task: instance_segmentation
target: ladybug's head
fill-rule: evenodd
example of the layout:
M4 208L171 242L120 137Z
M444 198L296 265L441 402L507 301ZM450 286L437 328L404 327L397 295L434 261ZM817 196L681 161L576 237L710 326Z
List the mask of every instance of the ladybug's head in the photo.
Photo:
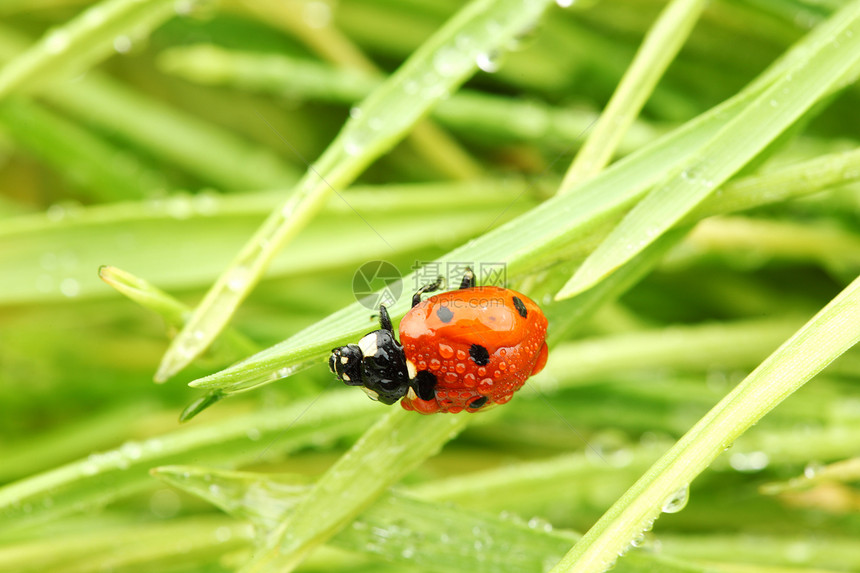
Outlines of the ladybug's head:
M329 361L330 370L347 385L361 386L371 398L390 405L395 403L408 392L410 380L403 349L390 330L380 329L367 334L356 344L351 344L333 349Z

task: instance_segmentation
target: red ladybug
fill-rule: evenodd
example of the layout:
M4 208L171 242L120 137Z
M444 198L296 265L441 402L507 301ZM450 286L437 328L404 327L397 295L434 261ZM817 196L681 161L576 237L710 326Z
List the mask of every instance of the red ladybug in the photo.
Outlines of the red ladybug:
M507 403L528 378L542 370L546 362L548 350L545 340L547 320L537 304L518 292L494 286L475 287L474 273L468 268L459 289L433 296L422 302L420 295L440 289L441 279L420 289L413 297L412 307L399 324L400 343L396 340L386 307L380 306L380 329L366 335L357 343L333 349L329 362L330 369L347 385L361 386L372 399L391 404L401 399L402 408L425 414L444 412L477 411L490 405Z

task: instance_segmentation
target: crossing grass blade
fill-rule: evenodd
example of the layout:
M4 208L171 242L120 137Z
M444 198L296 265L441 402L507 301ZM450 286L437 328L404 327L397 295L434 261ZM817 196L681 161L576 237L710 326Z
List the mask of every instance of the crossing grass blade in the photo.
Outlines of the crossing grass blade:
M48 33L31 48L0 69L0 99L4 99L11 93L43 86L59 77L67 77L71 74L78 73L114 52L114 39L118 36L139 36L144 35L175 14L173 0L152 0L145 2L134 0L105 0L90 7L70 22Z
M797 62L752 101L697 152L671 170L669 174L655 184L654 189L634 208L585 262L557 295L557 300L569 297L590 287L628 260L681 219L712 192L753 159L832 89L842 84L860 58L860 3L853 2L836 14L823 26L829 34L821 39L818 34L804 42L808 50L808 57Z
M407 132L434 104L454 90L475 71L477 56L500 49L535 22L551 2L540 0L524 4L513 0L473 0L431 38L362 103L318 161L313 164L285 202L274 210L210 289L184 328L171 343L155 376L157 381L164 381L182 369L210 345L260 278L276 253L308 224L331 194L346 188L370 163L404 137ZM470 39L469 43L457 42L462 36ZM377 239L391 246L380 234Z
M860 279L859 277L770 356L691 429L620 498L553 569L551 573L574 572L603 573L637 536L648 530L661 512L677 512L687 503L690 482L749 428L828 365L860 340Z

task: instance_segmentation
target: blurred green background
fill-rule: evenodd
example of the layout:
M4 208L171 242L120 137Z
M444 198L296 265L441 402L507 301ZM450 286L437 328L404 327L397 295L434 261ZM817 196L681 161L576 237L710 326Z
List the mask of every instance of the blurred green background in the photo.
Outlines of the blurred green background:
M382 405L327 400L338 391L324 361L290 378L220 402L182 427L177 416L202 393L186 384L280 341L353 302L352 273L367 260L390 260L405 274L534 207L551 196L594 121L611 96L664 3L650 0L578 0L571 9L552 5L538 25L499 54L489 54L463 88L442 99L420 129L375 162L321 212L276 259L231 322L233 333L170 382L156 386L152 377L177 326L119 294L98 277L107 264L138 276L192 307L350 117L350 110L463 6L451 0L376 0L221 2L179 0L121 25L108 50L81 45L80 59L50 68L0 98L0 484L0 539L0 571L227 571L245 562L254 532L192 493L148 475L150 468L178 463L318 477L386 410ZM584 532L662 453L765 357L856 277L860 268L860 161L851 158L838 174L810 171L806 177L823 192L705 221L673 249L653 272L573 326L558 329L558 362L508 405L476 418L462 434L406 478L400 492L431 503L428 516L445 522L467 549L450 562L432 555L446 553L450 539L412 534L396 503L367 536L335 541L300 566L301 571L537 571L550 569L571 544L569 531ZM860 476L855 459L860 448L860 353L850 351L747 434L694 483L685 511L663 517L637 545L683 571L860 571ZM618 147L624 157L737 93L845 1L722 0L711 3ZM860 132L860 92L852 85L821 102L740 176L763 174L818 157L852 152ZM83 17L90 3L77 0L8 0L0 4L0 62L12 62L43 36L45 49L64 49L58 28ZM512 277L517 287L547 306L581 257L563 250L552 266ZM489 516L478 533L442 514L453 506ZM621 567L668 570L647 560ZM402 534L412 545L379 542Z

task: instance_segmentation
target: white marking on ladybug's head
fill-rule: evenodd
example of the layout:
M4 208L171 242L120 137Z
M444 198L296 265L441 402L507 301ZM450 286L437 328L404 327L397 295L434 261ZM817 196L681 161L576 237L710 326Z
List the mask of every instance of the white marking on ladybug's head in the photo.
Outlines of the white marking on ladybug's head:
M411 400L413 400L417 398L418 397L413 388L411 387L410 387L407 393L407 398Z
M363 356L368 357L374 356L377 352L377 337L376 332L372 332L363 337L358 343L358 345L362 352Z
M344 372L341 376L341 379L345 381L350 381L350 377L345 373Z
M340 360L342 364L347 364L349 359L348 358L347 356L341 356L341 358Z
M407 371L409 379L414 379L417 375L417 370L415 364L410 360L406 360Z
M362 389L373 401L378 401L379 397L378 393L374 391L363 386L362 385Z

